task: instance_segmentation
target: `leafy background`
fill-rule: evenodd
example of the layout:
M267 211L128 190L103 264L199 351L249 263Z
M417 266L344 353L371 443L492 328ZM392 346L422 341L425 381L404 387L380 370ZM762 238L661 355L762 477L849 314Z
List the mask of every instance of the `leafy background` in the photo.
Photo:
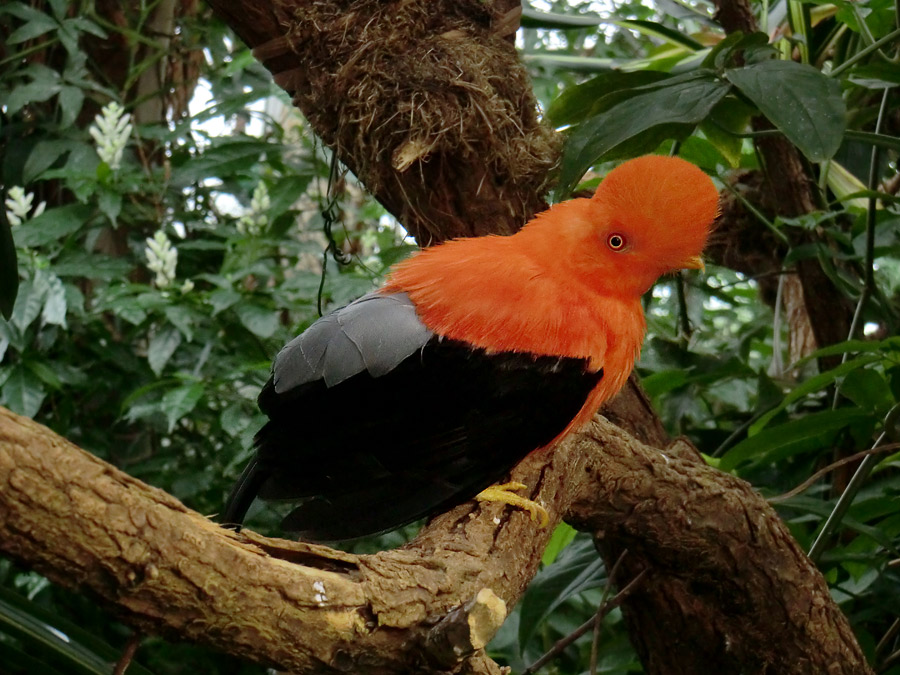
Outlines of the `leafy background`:
M279 347L326 311L376 287L388 267L413 250L397 223L333 162L242 44L204 8L187 2L166 42L149 30L154 6L134 3L119 21L84 1L51 0L0 6L0 178L5 200L16 185L46 204L44 212L12 226L0 211L0 404L36 419L142 480L161 487L202 513L214 514L250 453L252 435L262 422L254 401ZM658 4L547 2L526 8L518 42L550 124L566 129L567 139L554 198L594 185L613 161L647 152L677 153L704 168L753 214L756 228L777 243L784 269L813 256L859 311L852 338L795 363L786 363L786 327L755 277L712 265L705 274L663 279L646 297L650 332L638 369L671 434L687 435L714 465L747 479L774 499L796 538L812 552L878 672L900 673L897 608L900 604L900 458L896 406L900 396L900 339L894 337L900 281L900 212L897 205L899 33L895 5L884 0L755 4L762 33L724 35L708 2L659 0ZM131 633L83 597L55 587L42 577L0 558L0 662L13 673L108 673ZM589 538L561 525L544 556L544 566L490 648L491 655L521 672L593 615L605 594L606 572ZM731 178L760 167L754 142L763 134L782 134L800 149L815 180L821 209L801 218L774 218ZM131 672L261 672L195 646L144 638ZM101 159L88 127L106 103L118 100L133 117L134 128L118 168ZM597 673L641 672L617 609L603 619L597 646ZM175 280L161 288L147 267L146 240L162 229L179 252ZM800 493L786 494L829 464L880 445L884 448L863 463L858 484L822 478ZM566 674L587 672L592 638L589 630L540 671ZM255 529L277 532L278 510L260 505L250 514ZM412 533L410 529L353 545L360 551L397 545ZM162 62L181 75L153 89L150 73ZM817 233L816 244L796 244L798 231ZM760 131L749 120L761 114L771 129ZM104 49L118 55L118 70L110 69ZM262 184L269 202L253 204Z

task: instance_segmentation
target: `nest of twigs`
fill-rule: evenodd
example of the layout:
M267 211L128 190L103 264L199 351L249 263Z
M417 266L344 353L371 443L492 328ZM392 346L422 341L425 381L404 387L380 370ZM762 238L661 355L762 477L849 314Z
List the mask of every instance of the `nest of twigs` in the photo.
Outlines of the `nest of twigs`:
M378 197L397 215L432 234L447 230L443 217L450 215L471 228L453 236L497 231L495 222L481 232L476 219L502 217L509 223L500 230L513 231L537 210L558 150L554 132L540 123L528 78L509 38L517 26L517 4L454 0L445 2L360 0L299 2L283 0L280 14L287 22L286 41L301 63L302 71L292 73L294 99L323 138Z

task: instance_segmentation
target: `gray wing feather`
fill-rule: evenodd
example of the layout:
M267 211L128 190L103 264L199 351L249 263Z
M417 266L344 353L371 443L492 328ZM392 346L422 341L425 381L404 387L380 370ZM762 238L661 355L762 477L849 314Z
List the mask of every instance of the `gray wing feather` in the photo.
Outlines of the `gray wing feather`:
M321 319L285 346L276 357L273 367L275 390L279 394L306 383L321 379L331 387L365 370L374 377L385 375L405 359L426 344L433 334L417 317L413 303L405 293L389 294L371 293Z

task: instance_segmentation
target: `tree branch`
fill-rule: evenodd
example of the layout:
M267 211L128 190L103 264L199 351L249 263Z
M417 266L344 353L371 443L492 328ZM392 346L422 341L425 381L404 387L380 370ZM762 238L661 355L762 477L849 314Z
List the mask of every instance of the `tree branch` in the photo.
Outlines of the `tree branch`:
M845 618L831 600L825 583L770 507L746 483L693 460L678 457L677 447L662 451L640 443L603 418L556 449L532 454L513 473L551 513L551 527L539 530L525 513L497 504L467 503L434 519L413 542L401 549L369 555L350 555L321 546L226 531L165 493L146 485L85 452L35 422L0 408L0 551L39 571L61 585L92 593L122 619L142 630L197 642L231 654L301 673L345 672L394 673L411 669L481 673L499 672L481 650L521 595L536 570L553 527L564 517L577 526L617 540L656 564L649 575L679 583L721 625L733 659L746 672L809 673L869 673ZM641 585L631 596L653 598Z

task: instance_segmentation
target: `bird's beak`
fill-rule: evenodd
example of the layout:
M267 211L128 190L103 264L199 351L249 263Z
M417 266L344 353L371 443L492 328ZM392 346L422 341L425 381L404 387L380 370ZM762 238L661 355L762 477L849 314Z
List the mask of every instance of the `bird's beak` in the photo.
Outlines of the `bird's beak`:
M679 267L682 269L695 269L703 271L705 268L704 262L700 256L693 256L688 258L681 263Z

